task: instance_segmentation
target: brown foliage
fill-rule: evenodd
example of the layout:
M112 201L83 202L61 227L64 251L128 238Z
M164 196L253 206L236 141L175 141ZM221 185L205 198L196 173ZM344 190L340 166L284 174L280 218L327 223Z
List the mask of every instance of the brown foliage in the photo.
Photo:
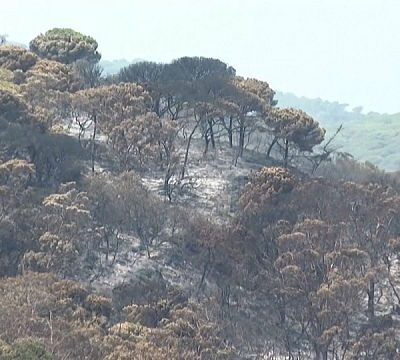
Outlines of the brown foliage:
M18 339L31 338L43 344L48 352L52 354L55 359L60 359L69 356L76 358L98 359L103 357L103 352L100 347L100 341L103 331L103 325L100 318L93 318L91 314L81 307L81 302L87 295L81 287L76 283L60 281L50 274L41 274L29 273L21 277L4 279L0 280L0 338L10 344ZM82 297L76 294L81 293Z
M30 239L34 230L32 220L35 221L36 215L35 205L32 202L32 190L29 186L31 180L35 173L34 166L24 160L19 160L16 159L0 164L0 261L0 276L16 273L20 259L25 250L31 246Z
M319 127L319 123L315 121L312 117L308 115L303 111L291 108L273 108L267 115L267 123L273 130L274 135L278 137L289 141L299 148L300 151L312 151L313 147L319 144L324 140L325 130Z
M288 193L296 186L296 179L289 171L282 168L272 167L264 168L254 174L247 185L245 187L239 201L244 213L253 214L260 213L270 206L271 208L278 200L280 195Z
M10 45L2 45L0 48L0 67L13 71L20 70L24 72L30 69L37 62L38 58L35 54L21 47L14 46Z
M75 270L75 265L82 260L86 261L89 255L91 255L98 242L98 233L91 221L91 215L89 209L89 200L86 193L78 191L74 182L60 185L59 193L47 196L43 201L42 225L41 225L42 233L38 240L39 252L32 251L26 254L24 258L25 265L35 270L44 271L52 271L63 274L72 274Z

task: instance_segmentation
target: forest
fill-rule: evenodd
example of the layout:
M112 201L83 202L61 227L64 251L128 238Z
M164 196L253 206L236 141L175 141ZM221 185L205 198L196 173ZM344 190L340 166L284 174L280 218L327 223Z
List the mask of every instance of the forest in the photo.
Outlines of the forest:
M359 161L339 144L346 125L333 118L328 133L314 116L296 107L286 107L266 81L238 76L234 67L216 58L182 57L165 64L141 60L125 66L113 75L103 72L97 40L69 28L54 28L30 40L29 49L0 40L0 360L71 359L139 360L182 359L394 360L400 358L400 285L399 262L400 240L400 178L398 173L388 173L372 163Z
M336 132L338 126L342 125L342 130L335 139L335 150L348 153L356 160L364 162L368 162L389 172L396 172L400 167L400 156L397 150L397 139L399 135L398 126L400 119L400 113L389 114L370 111L365 111L362 106L359 106L351 108L348 104L335 101L330 101L319 98L311 98L303 96L299 96L289 92L285 92L276 90L275 98L278 102L280 107L292 107L306 112L319 122L321 126L325 128L328 137ZM137 62L143 62L143 59L137 58L131 61L124 59L110 61L101 59L99 63L103 70L103 75L115 75L124 67Z

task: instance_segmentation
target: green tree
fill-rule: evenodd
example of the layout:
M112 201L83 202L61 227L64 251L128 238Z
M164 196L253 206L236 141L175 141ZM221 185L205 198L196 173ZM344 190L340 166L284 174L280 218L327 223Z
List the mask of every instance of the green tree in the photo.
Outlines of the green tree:
M80 33L71 29L65 28L56 28L49 30L44 34L40 34L29 43L30 50L42 58L58 61L65 64L71 64L78 60L83 59L93 62L98 62L101 57L97 50L98 45L95 39L89 36Z

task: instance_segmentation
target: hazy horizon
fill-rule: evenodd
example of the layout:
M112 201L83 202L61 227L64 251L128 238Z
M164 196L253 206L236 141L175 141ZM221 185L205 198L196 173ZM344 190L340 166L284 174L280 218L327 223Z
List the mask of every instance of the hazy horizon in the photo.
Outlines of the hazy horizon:
M26 44L37 35L53 27L69 27L94 37L98 41L103 60L143 58L150 61L167 62L182 56L204 56L218 58L235 67L240 75L267 80L273 89L302 96L346 103L353 107L361 105L365 110L391 113L400 112L400 104L397 98L400 91L400 48L400 24L397 19L400 9L400 2L393 0L374 1L370 0L326 0L284 0L280 1L254 0L243 3L237 0L203 1L186 0L156 1L114 0L111 5L109 1L86 2L71 0L67 2L43 0L16 0L2 4L0 16L0 33L8 34L10 40Z

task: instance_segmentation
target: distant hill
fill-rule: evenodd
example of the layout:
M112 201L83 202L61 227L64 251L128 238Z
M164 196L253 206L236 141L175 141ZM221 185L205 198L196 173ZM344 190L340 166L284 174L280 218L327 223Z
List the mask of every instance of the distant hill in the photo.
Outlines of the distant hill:
M29 48L29 46L25 44L13 41L6 40L5 44L7 45L11 45L21 47L27 49Z
M125 60L127 59L107 60L102 60L101 59L100 64L103 68L104 74L107 75L114 75L118 73L120 69L133 63L144 61L143 59L138 58L131 61Z
M326 101L319 98L313 99L297 96L291 93L277 92L276 97L279 107L292 107L300 109L308 113L316 119L327 131L327 137L334 133L340 124L343 124L343 130L335 140L336 147L345 152L351 153L357 160L368 161L388 171L396 171L400 170L400 153L398 146L400 135L400 113L396 114L384 114L371 112L367 114L362 113L362 107L349 109L348 105L343 103Z
M352 121L361 119L364 115L362 113L362 107L355 108L349 111L348 104L324 100L320 98L313 99L302 96L298 96L292 93L286 92L280 92L278 90L275 97L278 101L278 107L292 107L300 109L308 113L319 120L319 121L340 123L346 121Z
M370 162L388 171L400 171L400 153L398 145L400 138L400 113L391 115L383 114L368 114L361 120L344 123L344 127L336 142L341 148L341 150L351 153L357 159ZM328 132L334 131L334 127L328 123L321 122L326 128Z

